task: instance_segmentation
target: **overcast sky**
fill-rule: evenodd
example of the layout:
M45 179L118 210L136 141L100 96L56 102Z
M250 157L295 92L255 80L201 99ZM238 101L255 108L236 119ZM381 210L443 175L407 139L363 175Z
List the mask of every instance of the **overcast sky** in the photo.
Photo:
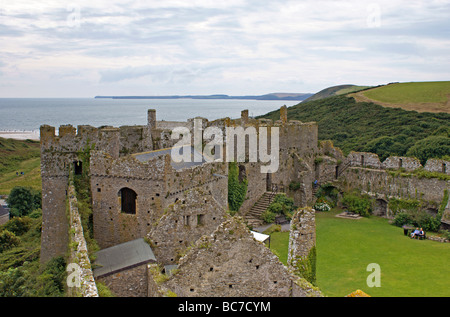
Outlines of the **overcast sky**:
M393 82L450 80L450 0L409 1L391 0L369 1L275 0L168 0L130 1L100 0L78 1L54 0L0 0L0 97L91 97L98 95L227 94L231 95L262 94L273 92L316 92L327 87L340 84L375 85Z

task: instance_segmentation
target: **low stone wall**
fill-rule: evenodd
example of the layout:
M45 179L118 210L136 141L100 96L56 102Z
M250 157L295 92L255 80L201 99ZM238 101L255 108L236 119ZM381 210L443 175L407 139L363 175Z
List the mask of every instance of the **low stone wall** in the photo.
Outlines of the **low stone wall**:
M434 236L427 236L428 241L429 240L436 241L443 243L449 243L450 241L450 240L440 237Z
M75 286L69 285L68 296L98 297L98 291L95 282L90 261L89 259L87 245L85 240L80 216L78 210L76 194L75 188L71 179L68 187L69 219L70 223L69 240L70 255L68 269L69 267L69 280L72 275L74 278L72 282ZM71 274L79 274L79 276L74 276ZM75 284L79 281L79 285Z

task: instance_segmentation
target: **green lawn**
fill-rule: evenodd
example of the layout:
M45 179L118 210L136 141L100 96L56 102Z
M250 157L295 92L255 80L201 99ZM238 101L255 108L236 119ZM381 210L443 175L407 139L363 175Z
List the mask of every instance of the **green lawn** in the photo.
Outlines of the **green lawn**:
M402 229L389 224L387 219L375 217L359 219L344 219L335 217L336 212L317 213L316 221L317 241L317 285L327 297L341 297L359 289L374 297L432 297L450 296L450 244L441 243L428 240L413 240L404 236ZM271 237L271 245L284 262L283 253L287 256L288 238L288 233L274 233ZM367 287L367 278L372 272L367 271L367 266L372 263L377 263L381 270L381 287Z
M278 256L281 262L285 265L287 265L288 252L289 238L289 232L274 232L269 236L271 236L270 245L271 250Z

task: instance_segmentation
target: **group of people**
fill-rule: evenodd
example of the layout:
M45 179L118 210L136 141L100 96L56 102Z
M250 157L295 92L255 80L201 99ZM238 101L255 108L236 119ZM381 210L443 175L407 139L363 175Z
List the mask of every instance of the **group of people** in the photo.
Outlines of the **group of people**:
M416 228L411 234L411 238L417 238L415 237L419 238L424 237L425 233L422 228Z

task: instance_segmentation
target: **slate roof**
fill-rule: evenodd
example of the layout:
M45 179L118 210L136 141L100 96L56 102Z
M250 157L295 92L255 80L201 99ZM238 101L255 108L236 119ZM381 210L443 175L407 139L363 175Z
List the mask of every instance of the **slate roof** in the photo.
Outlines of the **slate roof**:
M198 151L192 146L180 146L178 147L170 148L141 153L133 154L136 159L142 162L145 162L155 157L159 157L167 154L171 155L171 151L173 150L180 154L180 157L184 152L186 150L190 151L191 162L176 162L173 160L171 160L171 166L176 170L178 170L204 164L206 161L202 154ZM195 162L194 160L195 155L201 158L201 162Z
M143 238L134 240L100 250L96 253L97 257L94 263L94 277L100 277L109 275L138 266L149 263L153 263L156 262L156 258L149 244L145 242Z

